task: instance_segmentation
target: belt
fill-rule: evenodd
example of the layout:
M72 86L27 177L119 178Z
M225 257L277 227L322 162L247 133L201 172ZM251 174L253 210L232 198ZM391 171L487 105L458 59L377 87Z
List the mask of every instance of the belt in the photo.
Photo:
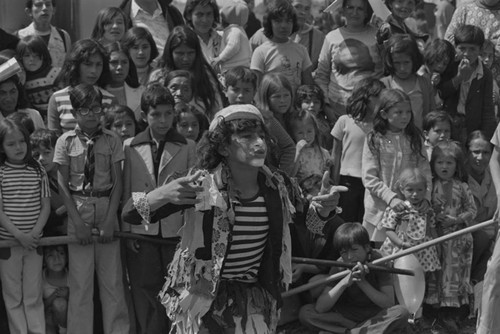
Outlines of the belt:
M72 195L76 195L86 197L94 197L98 198L103 197L109 197L111 194L111 189L107 189L109 190L99 191L92 191L80 190L78 191L74 190L70 190L70 192Z

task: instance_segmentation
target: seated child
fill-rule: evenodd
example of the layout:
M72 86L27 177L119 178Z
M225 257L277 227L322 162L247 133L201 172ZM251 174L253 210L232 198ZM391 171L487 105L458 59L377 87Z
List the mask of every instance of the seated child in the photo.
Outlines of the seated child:
M451 134L451 129L452 123L450 116L446 113L442 111L432 111L424 117L423 126L423 134L425 139L425 143L424 143L427 155L428 160L430 161L433 149L439 142L450 140Z
M67 248L63 245L57 245L53 246L48 246L44 247L44 261L45 267L43 273L43 298L45 310L46 330L46 334L63 334L67 333L67 314L69 293L68 282L67 257Z
M299 318L302 324L316 330L322 330L334 333L358 333L377 334L391 331L397 333L404 332L407 325L408 312L404 306L395 305L395 300L391 274L377 271L368 272L365 264L382 257L378 251L372 250L368 233L360 223L345 223L337 229L333 238L333 244L340 252L342 261L356 263L349 274L332 286L326 286L320 295L315 304L308 304L303 306L300 311ZM331 269L330 275L342 270L335 267ZM314 279L319 279L317 275Z

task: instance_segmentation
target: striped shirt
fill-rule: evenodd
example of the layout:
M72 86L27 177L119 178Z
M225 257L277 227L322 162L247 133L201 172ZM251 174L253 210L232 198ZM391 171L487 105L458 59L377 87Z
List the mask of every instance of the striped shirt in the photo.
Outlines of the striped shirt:
M48 128L51 130L55 130L63 133L74 129L76 125L76 120L72 113L73 108L72 107L69 94L69 86L54 93L51 97L49 101L47 113ZM104 89L99 88L103 96L102 103L102 107L117 104L115 97Z
M3 211L9 218L14 225L22 232L27 233L31 231L36 223L41 211L41 199L50 197L50 191L48 179L44 170L38 171L33 167L25 165L17 165L6 162L0 168L0 197L2 201ZM4 228L0 226L0 238L5 239L13 239L13 236Z
M221 276L224 279L234 280L251 283L256 282L269 231L269 223L263 195L258 194L256 197L248 200L241 200L241 203L235 206L235 221L232 233L232 239L229 244L228 249Z

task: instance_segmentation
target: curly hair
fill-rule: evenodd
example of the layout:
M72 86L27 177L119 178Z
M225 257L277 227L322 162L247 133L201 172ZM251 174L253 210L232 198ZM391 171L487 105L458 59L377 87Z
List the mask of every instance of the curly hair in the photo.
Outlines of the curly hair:
M325 104L325 99L324 94L322 90L318 85L314 84L308 85L302 85L298 87L295 93L294 105L297 110L300 110L302 104L304 100L311 100L315 98L319 100L321 106L319 110L323 111Z
M220 150L226 145L231 144L231 135L249 131L254 132L260 131L264 132L267 146L269 149L268 133L264 124L260 120L246 119L241 120L236 120L228 121L220 120L214 130L205 132L197 147L197 154L199 158L198 167L203 169L212 170L216 168L220 163L224 161L225 157L220 154Z
M406 93L398 89L383 89L380 94L379 104L377 107L373 122L373 130L368 135L368 145L371 152L375 154L378 150L378 139L386 134L389 127L389 123L382 115L383 111L387 112L401 102L405 102L410 103L410 98ZM410 146L413 153L425 157L422 152L422 145L423 137L421 131L415 126L413 113L411 113L411 120L403 131L410 142Z
M385 89L385 85L379 80L375 78L364 78L355 84L352 94L347 101L346 113L352 116L353 120L361 121L367 116L369 99L371 97L378 97L383 89Z

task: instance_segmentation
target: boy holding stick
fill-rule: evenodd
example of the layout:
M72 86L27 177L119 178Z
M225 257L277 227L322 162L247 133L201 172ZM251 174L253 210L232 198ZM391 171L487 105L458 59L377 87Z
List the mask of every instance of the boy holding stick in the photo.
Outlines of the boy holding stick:
M334 333L398 333L407 326L408 312L404 306L395 305L391 274L384 272L369 272L366 263L381 257L379 252L371 249L368 232L358 223L346 223L339 227L335 233L333 243L340 252L342 261L356 263L350 273L333 286L329 285L325 287L315 304L309 304L302 307L299 316L301 323L308 327L318 330L323 330ZM341 269L332 268L330 275ZM320 279L317 275L313 280Z

